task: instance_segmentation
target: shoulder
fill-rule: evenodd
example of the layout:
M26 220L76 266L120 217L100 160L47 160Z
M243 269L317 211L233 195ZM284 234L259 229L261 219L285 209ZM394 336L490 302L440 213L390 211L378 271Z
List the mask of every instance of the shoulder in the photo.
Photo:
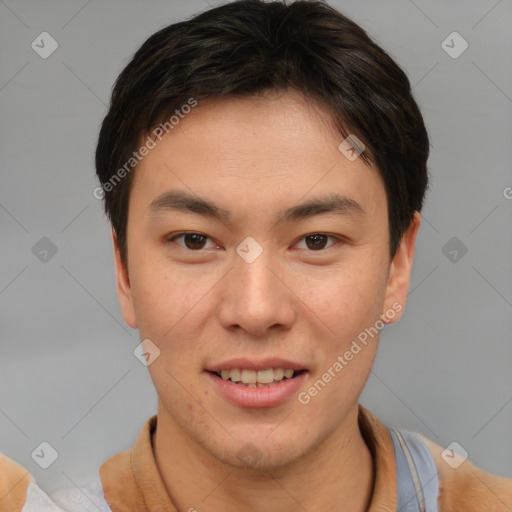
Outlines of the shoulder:
M98 477L91 479L90 484L80 489L76 488L60 491L50 495L37 485L34 478L27 469L0 453L0 512L69 512L73 511L88 512L112 512L104 500L101 485Z
M103 491L106 500L110 506L114 511L124 511L128 505L134 507L134 510L146 510L143 497L140 492L138 483L132 465L132 450L125 450L115 455L102 464L99 470Z
M21 510L25 503L29 485L35 480L27 469L0 453L0 512L17 512Z
M483 510L487 512L499 512L512 510L512 479L506 478L489 473L477 467L469 460L465 460L455 453L450 454L453 463L449 464L443 459L442 454L445 449L418 433L415 433L428 447L434 459L437 468L439 479L439 491L438 498L439 512L453 512L463 510L469 512L479 512Z
M103 488L104 497L114 512L123 512L131 510L142 512L148 509L146 505L146 499L159 501L154 496L154 489L159 477L152 449L152 435L156 427L156 415L147 420L142 428L136 441L132 448L116 454L103 463L99 470L99 474Z

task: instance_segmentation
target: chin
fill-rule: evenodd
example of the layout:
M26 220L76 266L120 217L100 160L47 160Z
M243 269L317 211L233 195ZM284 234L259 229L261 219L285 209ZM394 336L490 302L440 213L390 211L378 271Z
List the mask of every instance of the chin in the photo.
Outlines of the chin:
M321 443L321 440L309 439L305 437L305 433L295 432L290 432L290 427L286 426L280 433L274 428L270 430L254 427L253 431L248 427L244 433L230 431L232 437L223 432L217 440L212 442L212 437L202 439L201 443L204 449L220 462L230 467L243 470L252 470L260 472L277 470L288 468L297 462L316 446Z
M246 442L240 449L230 450L229 454L225 453L216 458L223 463L233 468L259 472L280 470L288 467L297 461L301 456L297 446L290 447L291 449L283 447L277 452L274 446L259 446L250 442Z

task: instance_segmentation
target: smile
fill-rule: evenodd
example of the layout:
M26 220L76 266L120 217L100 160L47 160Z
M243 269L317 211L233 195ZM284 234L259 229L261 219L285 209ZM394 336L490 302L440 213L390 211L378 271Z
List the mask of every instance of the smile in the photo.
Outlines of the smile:
M244 408L267 408L274 407L284 404L298 394L303 387L306 378L309 372L305 370L295 370L278 367L259 370L233 368L229 370L209 371L204 372L209 378L214 390L222 397L234 405Z
M213 373L224 380L228 380L238 385L250 387L267 387L274 386L285 380L294 378L305 370L298 370L279 368L271 368L262 370L240 369L223 370Z

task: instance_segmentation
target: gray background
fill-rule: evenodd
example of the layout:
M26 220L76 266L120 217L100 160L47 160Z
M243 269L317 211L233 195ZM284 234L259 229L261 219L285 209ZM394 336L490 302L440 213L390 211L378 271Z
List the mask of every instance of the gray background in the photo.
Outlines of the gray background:
M0 0L0 147L1 155L0 220L2 237L0 247L0 450L28 468L47 491L79 484L108 457L132 445L146 419L156 412L156 396L146 369L133 355L139 334L124 324L116 298L109 226L92 191L97 186L92 159L98 132L115 78L141 43L157 29L214 5L213 0L161 1L52 1ZM421 226L405 315L399 323L384 329L377 361L361 401L387 424L417 430L444 446L456 440L468 451L472 461L486 470L512 478L512 273L511 192L512 76L510 53L512 46L512 4L511 0L451 1L331 1L333 5L362 25L407 71L430 133L433 147L429 164L432 180ZM53 445L60 457L45 471L30 456L43 440ZM455 60L446 53L440 43L455 30L470 44L467 50ZM48 31L60 47L44 60L30 46L42 31ZM42 237L50 239L58 251L41 262L32 249ZM459 247L443 246L454 236L460 240ZM461 259L460 243L469 250Z

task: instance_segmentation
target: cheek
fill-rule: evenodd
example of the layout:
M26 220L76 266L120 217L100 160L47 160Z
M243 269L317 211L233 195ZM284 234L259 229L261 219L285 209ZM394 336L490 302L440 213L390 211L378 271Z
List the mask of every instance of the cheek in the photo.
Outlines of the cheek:
M199 350L198 344L193 341L200 339L205 322L211 317L209 295L218 278L215 272L210 272L211 276L200 269L198 264L196 269L184 271L170 262L151 261L147 258L134 267L134 277L131 283L134 303L141 339L149 338L159 347L168 366L188 367L188 362L194 361L194 351Z
M363 327L377 318L381 310L387 283L385 261L374 261L361 255L351 261L328 268L319 269L306 275L297 276L297 294L304 302L312 314L325 323L330 330L339 335L353 334L353 331Z
M322 423L329 422L332 426L336 426L341 415L356 404L367 381L376 354L377 344L373 343L361 348L357 354L353 354L350 361L345 360L344 352L335 354L321 372L312 379L297 398L305 410L310 416L310 421ZM329 411L329 416L325 417L325 411Z
M312 416L313 423L322 417L320 411L328 410L341 413L354 405L362 391L370 373L377 351L379 334L383 325L379 317L385 294L385 280L381 269L364 273L356 266L335 272L308 296L307 305L315 314L311 319L322 331L317 333L318 363L313 376L303 394L301 404L311 404L305 408ZM338 420L338 416L334 413L331 419L333 427ZM311 283L305 282L303 287L312 290Z
M152 259L148 253L147 257L134 262L131 284L135 308L137 313L141 332L144 328L154 336L160 338L173 328L174 324L192 308L196 295L200 292L201 283L193 280L192 276L186 275L170 262L161 261L157 258Z

